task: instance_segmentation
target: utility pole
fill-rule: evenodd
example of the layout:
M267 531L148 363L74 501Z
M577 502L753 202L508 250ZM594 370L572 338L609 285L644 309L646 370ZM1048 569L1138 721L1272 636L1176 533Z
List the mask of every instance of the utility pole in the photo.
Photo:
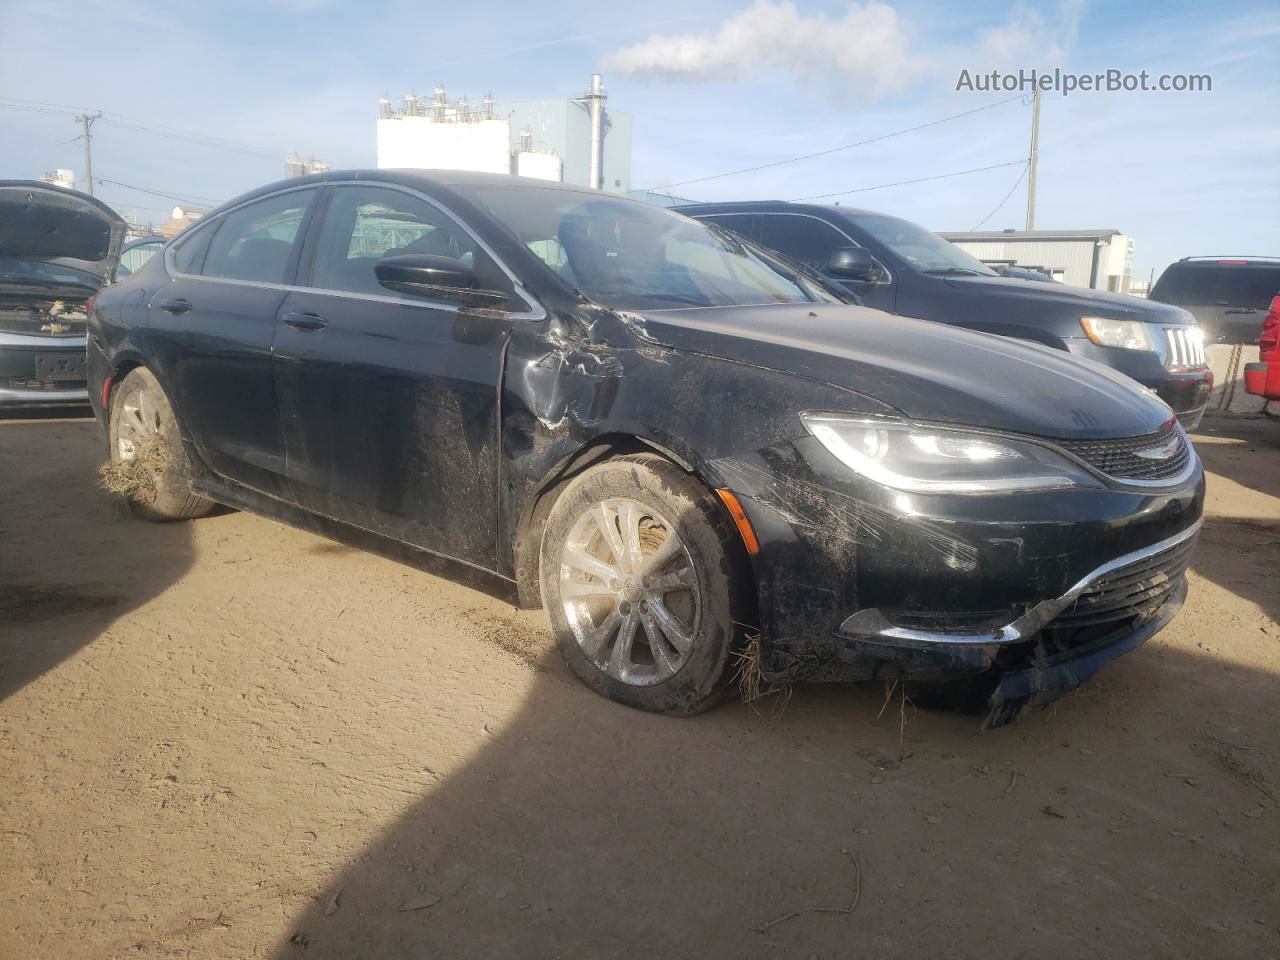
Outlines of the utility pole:
M1026 218L1026 231L1034 230L1036 184L1038 157L1038 135L1041 95L1038 84L1033 90L1033 105L1029 166Z
M102 117L102 112L100 111L92 115L84 114L75 117L76 121L81 123L83 127L83 132L82 136L84 141L87 190L88 195L94 195L94 185L92 169L91 136L91 127L94 121Z

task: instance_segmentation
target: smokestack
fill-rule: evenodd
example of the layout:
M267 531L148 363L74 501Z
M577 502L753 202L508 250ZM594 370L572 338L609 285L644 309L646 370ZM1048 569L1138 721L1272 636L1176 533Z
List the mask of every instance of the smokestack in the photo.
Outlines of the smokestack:
M592 74L591 84L587 99L591 128L589 178L589 188L596 189L603 189L603 135L604 103L607 97L603 84L601 74Z

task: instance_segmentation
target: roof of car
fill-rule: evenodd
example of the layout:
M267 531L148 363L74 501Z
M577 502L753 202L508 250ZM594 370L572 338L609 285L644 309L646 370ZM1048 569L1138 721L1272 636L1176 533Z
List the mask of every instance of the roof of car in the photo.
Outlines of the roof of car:
M219 209L237 205L283 189L333 182L346 182L357 181L394 183L406 186L436 186L448 189L463 189L478 187L503 187L518 186L531 189L546 189L599 197L602 193L611 198L641 204L622 195L544 180L504 174L496 174L454 170L427 170L400 168L363 168L337 170L272 182L247 192L223 204Z
M843 215L862 215L887 216L881 212L832 204L815 204L776 200L761 200L757 201L744 201L701 203L677 206L673 208L679 212L689 213L778 212L804 212Z
M1280 262L1280 257L1260 255L1216 255L1214 256L1190 256L1181 258L1177 263L1206 266L1251 264L1270 265L1275 265Z

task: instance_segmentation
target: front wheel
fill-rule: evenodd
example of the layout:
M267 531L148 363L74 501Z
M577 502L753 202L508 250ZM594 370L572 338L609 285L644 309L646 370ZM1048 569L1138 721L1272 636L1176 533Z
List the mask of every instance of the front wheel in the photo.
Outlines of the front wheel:
M657 455L641 454L610 459L575 478L555 502L547 520L540 565L542 593L561 652L571 669L592 689L625 705L658 713L687 716L717 704L730 685L731 659L739 632L734 617L745 601L745 558L732 526L717 502L693 478Z

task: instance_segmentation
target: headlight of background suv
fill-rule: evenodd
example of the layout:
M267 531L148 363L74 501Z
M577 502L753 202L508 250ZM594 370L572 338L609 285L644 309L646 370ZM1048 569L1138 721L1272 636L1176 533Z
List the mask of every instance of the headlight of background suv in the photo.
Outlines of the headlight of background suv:
M1138 350L1152 350L1145 323L1140 321L1122 320L1101 317L1083 316L1079 319L1085 333L1092 342L1099 345Z
M855 472L886 487L907 492L976 494L1017 492L1082 487L1100 488L1101 484L1086 471L1048 449L1035 444L965 432L932 429L831 414L804 413L800 416L807 429L830 453Z

